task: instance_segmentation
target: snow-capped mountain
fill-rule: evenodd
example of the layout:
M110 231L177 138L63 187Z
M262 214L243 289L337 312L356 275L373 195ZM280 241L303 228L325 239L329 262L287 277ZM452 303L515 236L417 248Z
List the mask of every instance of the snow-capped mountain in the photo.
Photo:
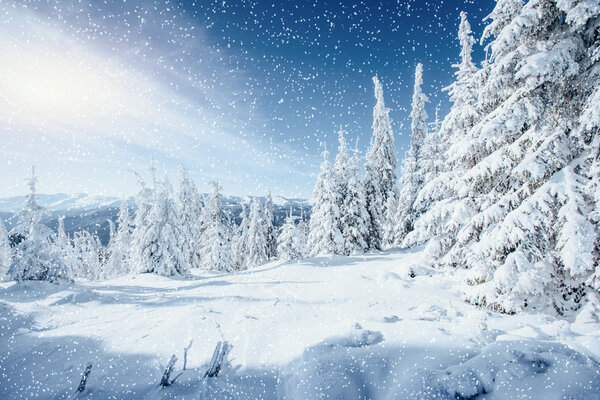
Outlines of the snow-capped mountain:
M43 219L43 223L52 229L56 230L59 217L64 216L65 230L71 236L73 232L84 230L98 235L104 245L109 240L109 220L116 221L122 199L118 197L92 195L83 193L71 194L57 193L59 194L37 194L39 204L45 208L47 212ZM310 206L307 201L303 199L274 196L273 201L274 217L276 226L282 225L290 206L295 214L300 215L301 209L310 216ZM0 217L5 223L8 229L12 228L17 222L13 216L23 208L24 196L13 196L15 197L0 198ZM224 208L228 211L235 222L239 223L241 209L243 203L249 204L253 200L253 196L239 197L235 196L223 197ZM132 213L136 210L136 205L134 196L125 199ZM265 197L258 197L259 201L264 202Z
M39 204L51 211L93 210L105 207L119 207L121 199L117 197L92 195L81 193L71 195L62 193L55 194L37 194ZM7 213L16 213L22 209L24 196L13 196L15 197L0 198L0 212ZM132 196L126 200L132 207L135 203Z

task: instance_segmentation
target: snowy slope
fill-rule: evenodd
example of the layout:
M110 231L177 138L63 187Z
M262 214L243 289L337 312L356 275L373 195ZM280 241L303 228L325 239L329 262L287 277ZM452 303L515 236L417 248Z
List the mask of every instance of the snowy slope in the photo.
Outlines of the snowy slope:
M130 276L110 281L57 286L43 282L3 283L0 287L0 399L37 398L44 399L73 398L86 362L94 363L85 392L78 398L105 399L112 395L119 399L205 398L266 399L446 399L465 398L492 399L600 399L600 325L590 304L572 322L541 314L497 315L462 302L459 277L413 266L416 277L411 278L411 266L419 264L421 252L392 252L353 257L318 258L288 263L273 263L244 273L222 274L196 270L190 279L174 279L151 275ZM216 343L225 339L233 346L220 376L202 379ZM182 369L183 349L193 339L185 371L170 388L157 388L162 372L172 353L178 356L175 373Z

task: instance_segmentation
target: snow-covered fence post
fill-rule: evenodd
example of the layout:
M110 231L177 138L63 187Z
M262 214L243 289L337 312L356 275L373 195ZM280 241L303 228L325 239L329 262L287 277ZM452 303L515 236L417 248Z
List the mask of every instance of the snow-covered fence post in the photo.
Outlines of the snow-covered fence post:
M160 386L165 387L169 386L174 382L177 377L170 381L170 377L173 371L177 358L175 354L173 354L170 359L166 367L160 382Z
M86 365L85 369L77 389L78 392L82 392L85 390L87 382L88 377L91 371L93 364L92 362L88 362Z
M209 367L203 377L217 377L222 368L224 360L231 347L227 341L222 342L218 342L215 348Z
M189 343L187 347L184 348L184 353L183 370L187 369L186 368L187 362L187 356L188 352L192 345L193 341L193 338Z

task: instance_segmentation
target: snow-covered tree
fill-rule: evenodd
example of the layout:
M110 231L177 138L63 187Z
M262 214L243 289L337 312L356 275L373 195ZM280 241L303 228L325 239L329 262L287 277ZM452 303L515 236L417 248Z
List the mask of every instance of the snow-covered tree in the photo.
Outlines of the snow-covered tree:
M190 267L197 268L201 266L200 236L201 236L200 224L201 218L201 209L200 196L194 183L189 177L188 171L182 166L179 167L179 174L178 187L175 199L179 217L179 241L187 263Z
M340 195L337 191L338 187L336 183L334 171L332 166L328 159L330 153L325 149L323 152L323 161L321 165L321 170L313 191L313 203L310 221L310 229L307 246L311 256L330 254L344 254L344 240L339 228L340 224L340 211L338 207L340 203Z
M301 254L301 258L309 257L310 253L308 246L308 238L310 231L310 220L306 217L306 213L303 207L301 207L300 216L297 225L299 241L299 250Z
M142 273L155 273L166 276L181 275L189 275L189 264L182 250L179 227L180 222L172 195L172 189L166 175L162 181L156 195L156 199L147 219L147 227L136 253L139 263L138 271Z
M516 1L499 0L491 16L493 20L485 34L495 38L488 46L489 59L473 76L477 97L474 121L463 118L457 126L465 126L461 136L453 135L447 154L447 169L445 197L414 224L417 232L437 232L436 245L441 264L470 268L469 282L473 285L466 297L469 301L502 311L513 312L528 307L553 307L559 314L576 307L597 271L597 230L589 211L593 206L588 193L593 178L588 147L597 133L597 125L587 126L588 102L599 82L598 60L591 57L597 44L596 30L600 8L596 2L578 1L529 0L526 4Z
M269 192L266 197L265 201L264 210L263 222L265 227L267 248L266 251L268 260L276 259L277 255L277 236L276 229L274 225L273 203L271 193Z
M359 163L358 150L354 149L354 154L350 159L348 163L348 180L341 219L342 234L344 242L344 254L362 253L366 251L368 247L367 241L369 232L368 223L370 217L367 210L364 189L359 177ZM395 198L390 195L389 199Z
M243 269L245 264L246 251L247 237L248 233L249 219L247 214L245 202L241 206L242 209L240 213L241 221L238 227L234 231L232 237L232 251L234 263L237 269Z
M99 280L107 277L104 267L103 247L98 237L84 230L85 231L75 232L73 238L73 246L69 260L76 277L91 280Z
M145 181L140 175L136 174L140 188L135 198L136 206L136 211L133 223L134 227L132 234L132 241L131 252L132 262L129 267L131 271L139 272L141 268L140 263L140 256L143 248L147 246L146 237L149 227L149 216L156 202L156 183L154 162L152 162L150 169L153 186L149 188Z
M129 216L128 206L126 201L122 200L117 222L117 228L111 236L108 247L108 256L107 263L105 268L107 277L112 277L128 273L133 271L133 265L131 257L132 223Z
M58 222L56 238L54 241L57 250L61 255L66 265L69 275L73 277L76 277L78 273L78 266L75 261L74 254L74 250L72 242L67 234L66 234L64 222L64 216L58 217Z
M30 280L45 280L54 282L72 279L64 260L54 243L54 236L51 230L41 223L41 218L45 210L37 203L36 187L37 179L34 168L32 168L32 174L29 184L30 192L25 198L24 209L18 214L19 224L10 232L14 236L19 236L21 240L16 247L15 255L9 268L8 274L10 278L17 281Z
M389 109L385 107L382 86L378 78L373 76L375 90L376 104L373 111L373 132L370 147L366 155L365 172L365 177L363 182L367 208L369 214L367 243L370 249L382 249L383 241L384 218L387 214L388 197L398 195L396 180L397 157L395 152L394 137L389 116Z
M476 153L475 164L464 176L462 191L473 198L478 212L461 231L453 255L472 268L471 282L477 285L468 297L471 301L505 311L515 311L527 306L551 305L559 312L576 307L582 292L582 283L594 270L594 244L596 233L586 216L588 207L582 188L588 185L578 158L585 145L575 133L584 104L593 87L589 83L599 80L589 73L594 69L587 54L594 41L591 33L582 26L580 2L556 2L548 0L537 0L526 3L490 44L491 56L488 78L480 93L480 101L486 108L485 118L471 130L473 139L463 147ZM598 20L598 14L588 14L584 26Z
M424 187L426 175L429 171L426 170L427 164L423 152L427 136L427 114L425 110L425 103L429 100L423 92L421 87L423 82L423 69L422 64L418 63L416 67L411 116L412 120L411 129L412 134L409 152L403 163L401 178L402 188L400 192L397 210L395 217L394 241L400 245L407 234L413 230L413 225L418 215L420 209L418 204L415 204L419 191Z
M253 200L250 210L248 229L246 237L245 249L246 255L244 265L245 269L259 266L268 261L267 249L268 245L267 232L267 225L264 220L265 214L263 211L259 200L255 197Z
M217 182L211 181L209 184L211 188L210 194L202 211L202 219L204 226L201 240L202 262L204 268L209 269L223 271L233 271L235 268L231 245L231 231L225 214L222 208L220 189Z
M579 121L580 130L579 137L584 146L585 166L589 180L586 192L591 202L590 218L595 227L596 232L600 232L600 41L590 36L594 27L598 33L600 22L597 17L600 13L600 4L593 0L581 0L579 1L562 1L556 2L566 14L566 20L578 31L588 33L583 37L589 45L587 52L587 65L585 66L587 73L582 81L582 85L588 94ZM597 234L595 246L596 264L595 272L586 280L586 284L596 291L600 291L600 235Z
M337 205L341 210L343 207L343 199L346 195L348 183L351 174L349 165L350 161L350 157L344 131L341 125L338 134L338 152L335 159L334 168L335 179L338 187L337 191L340 193L340 197L341 203Z
M9 240L8 233L1 219L0 221L0 281L7 279L7 275L8 269L12 261L12 253Z
M460 180L472 163L468 162L472 154L463 152L463 147L469 136L471 129L481 117L478 107L478 89L485 78L487 70L478 71L472 61L471 54L474 41L471 34L471 29L464 11L460 16L460 21L458 38L461 46L460 62L453 65L456 70L456 81L442 90L449 92L452 105L450 112L444 119L439 130L430 134L429 142L426 147L426 159L432 160L433 172L426 175L425 182L414 203L419 207L419 214L422 215L415 223L412 231L408 233L400 244L405 247L427 243L425 251L428 255L427 259L434 263L455 243L457 234L460 229L474 213L474 202L467 196L459 196L456 191L461 185ZM463 154L459 158L456 154ZM435 160L436 154L439 159Z
M285 261L300 259L303 255L303 249L304 243L302 239L301 234L296 223L296 217L294 217L292 207L290 207L289 213L278 237L278 252L280 260Z
M482 45L485 41L485 40L491 37L498 36L504 28L508 26L512 21L520 12L523 5L523 0L496 0L496 5L493 10L488 16L484 18L484 21L490 21L484 30L481 40ZM491 44L486 47L486 51L490 46Z
M383 238L382 242L385 249L395 243L396 233L396 217L398 213L399 199L401 191L398 196L389 196L385 206L386 211L383 220Z

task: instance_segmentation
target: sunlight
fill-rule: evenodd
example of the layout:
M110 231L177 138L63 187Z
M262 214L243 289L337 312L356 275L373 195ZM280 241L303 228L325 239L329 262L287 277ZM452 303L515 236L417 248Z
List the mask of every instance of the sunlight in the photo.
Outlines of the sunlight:
M21 43L3 52L0 58L0 105L15 118L35 124L50 121L71 122L85 118L87 122L92 118L106 116L110 117L122 112L123 108L135 108L139 103L138 96L131 93L127 88L132 80L118 68L81 49L71 47L66 49L42 47L28 43Z

